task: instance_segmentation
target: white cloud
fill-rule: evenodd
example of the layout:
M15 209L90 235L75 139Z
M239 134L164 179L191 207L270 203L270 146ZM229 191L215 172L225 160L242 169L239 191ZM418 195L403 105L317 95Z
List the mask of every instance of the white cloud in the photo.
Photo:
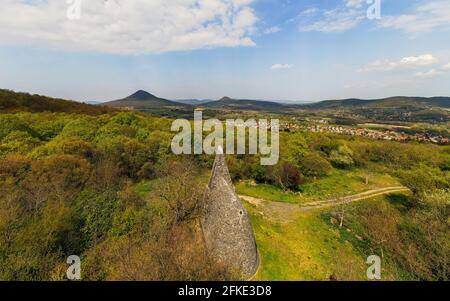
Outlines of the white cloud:
M442 72L436 69L431 69L431 70L423 72L418 72L414 75L417 77L424 78L430 78L435 77L442 74Z
M277 26L272 26L274 27L267 28L264 32L264 34L271 34L276 33L281 31L281 28Z
M441 67L436 69L437 68L434 68L430 70L422 72L417 72L415 75L415 76L423 78L432 78L441 75L450 71L450 63L446 64Z
M364 0L346 0L346 6L352 8L361 8L366 1Z
M396 16L384 16L380 23L380 27L385 28L393 28L410 33L428 32L437 28L450 28L450 1L446 0L436 0L434 1L429 1L428 3L417 6L413 13Z
M290 64L275 64L271 66L271 70L275 70L290 69L294 66Z
M450 63L446 64L447 65L435 66L440 62L437 58L431 54L424 54L422 55L405 57L397 61L385 60L378 60L370 63L359 69L358 72L385 72L389 71L412 70L417 70L412 74L416 77L421 78L433 78L446 73L450 71Z
M414 68L428 66L438 63L438 59L431 54L424 54L424 55L404 57L398 61L382 60L378 60L370 63L363 67L358 71L362 72L379 72L390 71L399 69Z
M188 50L203 48L222 47L254 46L251 36L258 19L250 6L253 0L120 0L111 1L97 0L82 1L82 14L79 20L69 20L66 15L69 5L60 0L2 0L0 12L0 44L25 44L60 49L104 52L118 54L133 54Z
M426 66L434 64L438 62L437 58L436 58L431 54L423 54L425 55L405 57L401 59L399 64L402 66Z
M375 72L390 71L396 68L397 65L398 64L389 60L377 60L372 62L371 62L366 65L360 69L358 70L361 72Z
M307 8L309 9L304 9L306 10L302 11L300 15L313 15L317 13L318 11L318 9L316 8Z
M331 10L315 10L308 14L303 14L299 15L300 23L299 31L306 32L314 31L328 33L339 33L347 31L355 27L361 23L366 16L366 11L356 4L356 2L348 1L345 7L341 7Z

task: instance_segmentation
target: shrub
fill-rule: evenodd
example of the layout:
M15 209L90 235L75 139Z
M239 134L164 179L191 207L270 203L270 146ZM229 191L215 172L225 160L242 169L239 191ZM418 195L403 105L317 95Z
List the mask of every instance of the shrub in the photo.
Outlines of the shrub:
M345 169L351 168L354 166L353 153L351 149L344 145L345 146L341 146L336 150L332 151L330 155L330 160L333 165L338 168Z
M332 168L331 164L325 159L317 153L306 153L300 161L300 165L301 171L304 175L311 177L322 177L328 175Z

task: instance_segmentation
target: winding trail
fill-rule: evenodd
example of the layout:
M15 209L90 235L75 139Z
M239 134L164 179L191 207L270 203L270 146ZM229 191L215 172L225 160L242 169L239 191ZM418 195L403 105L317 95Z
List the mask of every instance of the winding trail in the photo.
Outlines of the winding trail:
M340 198L321 201L317 201L299 204L295 204L282 202L278 202L261 199L243 195L238 195L241 199L255 206L263 216L267 217L272 220L279 222L289 222L294 220L298 215L298 213L319 209L337 206L373 198L379 196L394 193L407 192L410 190L403 186L394 186L388 187L370 190L354 195Z

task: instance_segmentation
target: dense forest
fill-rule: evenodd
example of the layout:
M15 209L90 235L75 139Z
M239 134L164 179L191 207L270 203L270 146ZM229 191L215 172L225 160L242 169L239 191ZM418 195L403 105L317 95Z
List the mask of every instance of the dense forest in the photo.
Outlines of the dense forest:
M27 93L16 92L9 90L0 89L0 111L12 113L17 112L60 112L93 115L105 114L110 112L114 112L114 109L103 106L95 106L74 101L70 101L61 99L57 99L39 95L34 95Z
M198 222L208 175L214 158L209 156L174 156L170 150L170 143L173 135L170 131L171 120L133 112L118 112L100 107L55 102L33 95L34 104L22 110L21 94L11 101L4 100L8 92L1 90L0 140L0 280L64 280L66 268L66 258L74 254L82 257L84 280L187 280L234 279L233 272L209 260L203 248ZM263 167L256 156L226 156L235 183L244 180L271 186L283 191L301 194L306 186L321 179L334 176L337 171L368 170L396 177L413 193L402 199L404 209L400 217L381 207L367 208L351 222L366 224L369 235L365 244L375 246L381 244L405 274L404 279L449 279L450 147L429 144L388 142L320 133L281 132L281 160L276 166Z

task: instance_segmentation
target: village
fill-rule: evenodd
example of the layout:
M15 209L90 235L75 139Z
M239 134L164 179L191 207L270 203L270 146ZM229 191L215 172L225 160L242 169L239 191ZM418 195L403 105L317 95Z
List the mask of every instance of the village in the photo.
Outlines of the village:
M353 136L365 137L370 139L403 142L417 141L418 142L427 142L440 145L450 145L450 138L445 136L438 135L434 135L427 133L420 133L410 134L397 130L377 130L361 127L337 125L329 124L328 120L321 119L312 121L310 119L306 124L303 122L280 121L279 127L280 131L303 131L317 133L330 133ZM238 127L259 128L266 130L271 129L272 125L272 120L258 120L253 123L238 122L234 122L234 126ZM398 129L402 127L397 127Z
M323 121L319 124L307 124L309 125L287 122L283 122L280 126L280 130L289 130L293 131L295 130L306 131L316 133L330 133L354 136L366 137L371 139L404 142L412 141L423 142L429 142L441 145L450 145L450 137L431 135L427 133L423 133L409 134L404 132L391 130L377 130L359 127L336 125L330 125Z

